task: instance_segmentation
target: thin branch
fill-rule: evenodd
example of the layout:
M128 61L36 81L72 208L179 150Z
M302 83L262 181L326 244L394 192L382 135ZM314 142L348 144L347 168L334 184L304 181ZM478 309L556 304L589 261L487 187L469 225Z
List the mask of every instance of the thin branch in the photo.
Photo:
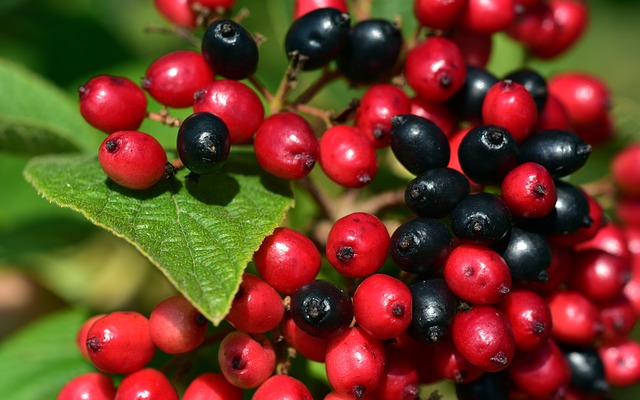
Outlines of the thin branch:
M296 105L301 104L305 104L309 102L317 93L329 83L334 80L338 78L342 75L340 71L336 69L332 70L326 67L323 71L322 75L294 100L292 104Z
M335 220L335 215L336 213L331 199L307 176L296 181L299 185L309 193L315 201L318 206L323 217L332 221Z

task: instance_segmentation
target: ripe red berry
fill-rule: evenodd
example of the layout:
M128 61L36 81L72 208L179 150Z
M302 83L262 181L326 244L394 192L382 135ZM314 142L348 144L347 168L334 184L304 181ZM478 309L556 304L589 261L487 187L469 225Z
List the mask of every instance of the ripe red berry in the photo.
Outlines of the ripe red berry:
M577 252L571 274L569 276L567 282L568 287L572 289L580 292L593 301L601 303L615 299L623 289L630 277L630 270L628 262L624 258L599 250L585 250Z
M231 144L247 143L254 135L264 120L264 108L262 102L254 90L242 82L229 79L220 79L199 87L194 96L191 97L194 112L210 112L221 118L229 130Z
M165 106L176 108L184 108L189 107L193 104L194 94L202 87L214 80L214 73L199 52L179 50L164 55L152 62L147 69L141 85L156 101Z
M538 116L537 106L530 92L521 84L508 79L497 82L487 92L482 105L482 120L483 124L489 124L501 126L509 131L517 142L521 142L531 134L537 122Z
M155 347L150 334L148 319L138 312L117 311L109 314L94 322L87 334L86 344L91 362L99 369L105 372L115 374L125 374L140 370L154 357Z
M597 348L604 367L606 380L612 387L621 387L630 386L638 383L640 372L640 343L633 339L629 338L624 338L611 342L602 344Z
M355 212L337 220L331 228L327 239L326 250L327 259L334 268L343 275L350 277L363 277L373 274L383 265L387 258L390 244L390 237L386 227L377 217L371 214L360 212Z
M178 400L179 396L175 388L163 372L152 368L145 368L130 374L124 377L119 386L116 393L115 400L143 399L156 400Z
M446 103L425 101L418 97L413 97L411 100L411 106L410 113L431 121L448 137L452 135L456 126L457 122L451 111L447 106Z
M466 65L463 54L455 42L439 36L432 36L420 43L408 52L406 59L404 72L408 85L416 92L417 96L427 101L443 101L451 97L464 84L466 76Z
M165 353L174 354L184 353L192 350L199 346L204 340L208 324L206 319L183 295L175 295L165 299L156 305L151 312L149 318L149 326L151 337L156 347L165 352Z
M84 119L94 127L106 133L112 133L117 131L138 130L146 115L147 105L147 99L143 90L132 81L125 77L106 75L102 75L92 78L78 89L79 96L80 112Z
M516 350L530 351L541 345L551 334L552 323L551 312L543 297L530 290L524 289L516 289L509 294L502 302L498 304L498 308L505 314L512 328L514 335Z
M274 373L275 367L275 352L271 343L268 338L261 334L254 334L250 335L240 331L233 331L224 337L220 344L218 352L218 362L222 373L229 382L238 387L245 389L254 388L258 386Z
M57 395L56 400L78 400L82 399L97 400L113 400L115 396L116 392L112 379L107 375L97 372L90 372L78 376L72 379L65 384Z
M329 7L337 9L342 12L348 12L347 5L345 0L295 0L294 3L293 19L297 19L303 15L308 13L316 9Z
M353 303L354 315L358 325L376 339L385 340L394 338L402 334L410 325L412 317L412 298L411 291L405 283L391 276L383 274L374 274L363 280L357 288L353 296Z
M624 296L619 295L616 299L598 306L600 317L604 327L601 337L604 341L613 341L620 338L627 337L634 327L638 317L631 301Z
M155 9L168 21L178 26L189 28L196 28L197 13L192 8L190 0L154 0Z
M251 400L314 400L307 386L301 381L293 377L286 375L277 374L272 376L260 385L251 398Z
M390 140L391 120L394 116L409 113L411 109L411 101L405 92L399 87L389 84L377 84L369 87L360 100L360 104L356 111L355 124L373 144L377 148L381 148L389 146Z
M637 167L640 165L640 142L630 144L616 153L611 163L611 169L612 177L620 191L627 196L640 198L640 168Z
M376 389L375 389L373 398L384 400L398 399L403 400L407 400L416 399L419 393L419 377L416 364L411 356L388 345L385 349L385 363L383 375ZM369 398L365 395L364 399Z
M488 34L504 30L509 27L516 17L516 5L514 0L469 0L467 7L460 23L462 28L470 32Z
M87 346L86 347L87 334L94 322L106 315L107 314L99 314L91 317L86 320L81 326L76 336L76 343L82 355L89 361L89 356Z
M491 56L493 48L493 34L484 34L469 32L459 29L452 33L450 37L458 46L463 54L467 66L471 66L479 68L485 68L487 65Z
M528 49L543 48L547 46L553 46L554 39L558 34L560 27L557 23L554 18L553 12L547 2L541 2L528 8L518 15L511 25L507 29L508 35L520 42Z
M198 4L204 7L208 8L212 10L218 9L227 10L231 8L236 4L236 0L188 0L190 4Z
M280 293L291 295L300 286L315 279L320 269L321 255L314 243L306 236L290 228L278 226L272 234L264 239L260 247L253 256L254 263L261 277Z
M580 39L588 25L589 13L589 8L586 2L579 0L549 0L549 7L553 16L553 22L557 26L556 33L553 40L539 46L533 46L531 49L533 54L538 57L546 59L552 58L562 54L570 48Z
M596 338L601 332L603 328L597 308L588 298L576 291L557 291L546 297L547 303L550 309L553 323L552 332L552 337L561 342L569 343L573 345L589 345L593 344Z
M101 167L109 178L122 187L133 190L145 190L150 188L160 181L166 174L165 168L168 161L164 148L153 136L139 131L119 131L111 134L102 142L98 152L98 160Z
M335 125L325 131L320 140L319 163L325 174L333 181L340 185L351 188L361 188L369 184L376 176L378 165L375 147L358 128L346 125Z
M223 375L211 372L206 372L195 377L187 387L183 395L182 400L242 400L243 396L242 389L228 382Z
M280 329L285 339L296 351L304 357L317 362L324 363L326 354L326 350L329 339L327 338L321 338L311 335L300 328L291 317L291 313L285 313Z
M413 3L413 12L420 25L434 29L448 30L456 27L467 9L468 0L415 0Z
M517 217L528 218L540 218L550 213L554 208L557 198L557 194L555 188L555 184L551 175L543 166L534 162L525 162L512 169L505 177L501 183L501 197L507 205L512 214Z
M485 371L480 367L473 364L466 359L455 346L451 338L447 337L446 339L432 345L433 354L432 361L436 371L441 379L447 379L456 383L470 382L479 378Z
M244 273L242 277L242 281L231 305L231 307L225 319L238 330L249 333L261 333L269 331L278 326L284 314L284 306L280 296L273 287L258 277L248 273Z
M554 96L548 94L547 99L543 108L539 113L537 126L533 131L556 130L565 130L563 131L571 130L570 120L565 106Z

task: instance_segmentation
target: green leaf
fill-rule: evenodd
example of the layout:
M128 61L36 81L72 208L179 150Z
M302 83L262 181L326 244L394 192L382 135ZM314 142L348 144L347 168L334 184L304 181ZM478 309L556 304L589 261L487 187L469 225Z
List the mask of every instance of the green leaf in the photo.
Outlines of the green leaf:
M46 80L21 66L4 59L0 59L0 80L2 87L0 94L0 152L30 156L41 154L77 151L82 149L95 151L103 138L83 120L78 111L77 101L72 101L71 97Z
M188 171L181 171L175 179L161 182L147 191L137 192L123 189L106 178L95 157L81 156L45 156L34 158L25 168L25 177L45 197L61 206L74 209L96 224L129 241L151 260L184 295L214 324L221 322L227 312L247 264L265 237L279 225L293 200L289 183L275 178L263 172L256 162L253 153L233 149L230 159L219 173L201 177L197 182L185 177Z
M81 311L73 310L53 314L35 322L3 341L0 345L0 392L3 398L17 400L30 400L53 399L65 383L74 377L86 372L95 371L90 363L83 358L76 346L75 337L80 326L86 320L87 315Z

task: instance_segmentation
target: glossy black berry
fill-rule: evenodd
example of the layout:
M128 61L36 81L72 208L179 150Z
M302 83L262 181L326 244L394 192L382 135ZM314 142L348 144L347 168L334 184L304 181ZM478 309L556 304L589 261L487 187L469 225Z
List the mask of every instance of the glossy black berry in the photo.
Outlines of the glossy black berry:
M464 173L473 181L482 184L497 184L518 164L519 154L519 146L509 131L499 126L493 125L482 125L473 128L465 135L460 144L458 150L459 162Z
M450 214L451 228L455 236L466 242L481 244L491 244L503 238L509 230L511 225L511 214L507 206L501 198L493 194L486 192L479 192L470 194L455 207Z
M428 274L443 266L451 250L452 244L451 234L446 226L439 220L431 218L418 217L403 223L392 233L390 250L392 258L397 265L405 271L418 274Z
M468 382L455 384L455 390L458 400L484 400L488 399L495 400L509 400L509 387L507 375L503 372L493 373L483 373L478 379Z
M520 158L521 162L533 161L545 167L551 174L555 178L564 177L581 168L586 162L591 152L591 146L585 142L582 138L571 132L562 130L546 130L539 131L529 136L520 146Z
M435 218L442 218L451 212L461 200L462 200L469 194L470 186L468 179L458 171L447 167L431 169L414 178L408 185L405 191L405 203L411 211L420 216Z
M435 278L416 282L409 286L412 296L412 321L407 331L411 337L425 343L435 343L440 341L449 335L451 322L455 313L456 299L442 278Z
M538 112L543 110L548 94L546 79L539 73L533 69L524 67L507 74L503 79L512 81L523 85L533 98L537 108Z
M469 121L478 121L482 119L482 106L487 92L494 84L498 82L498 78L486 69L472 66L468 66L466 78L464 85L446 102L450 105L451 110L459 117Z
M546 271L551 262L552 256L550 245L544 236L531 232L526 231L520 228L513 226L504 238L495 244L494 249L503 257L509 268L512 281L521 283L536 282L544 282L548 279L548 275Z
M402 50L403 40L401 32L397 25L385 19L367 19L359 22L351 28L346 45L337 60L337 64L340 70L352 83L371 83L390 74Z
M184 166L194 173L203 175L211 173L219 169L227 160L230 150L230 134L226 125L222 119L211 113L203 112L193 114L185 119L182 123L179 129L177 139L177 148L178 154Z
M352 321L353 315L353 307L351 298L344 290L332 282L320 280L315 280L300 286L291 297L290 310L291 316L298 327L311 335L322 338L337 336L348 328Z
M394 116L391 121L392 124L390 132L390 146L394 155L405 168L416 175L418 175L430 169L444 167L448 165L450 154L450 149L448 139L442 130L434 123L426 118L410 114Z
M338 56L347 42L350 28L350 16L335 8L326 7L317 9L306 14L294 21L290 27L285 38L285 49L289 58L293 58L296 54L305 58L302 70L312 70L320 68Z
M570 386L586 393L593 393L604 392L609 389L609 385L605 377L605 369L601 358L597 350L591 347L578 347L563 345L562 349L571 370L571 375Z
M219 19L210 24L207 28L202 39L201 50L203 57L215 73L230 79L240 80L252 75L257 70L259 59L259 53L257 45L253 37L246 29L236 22L230 19Z

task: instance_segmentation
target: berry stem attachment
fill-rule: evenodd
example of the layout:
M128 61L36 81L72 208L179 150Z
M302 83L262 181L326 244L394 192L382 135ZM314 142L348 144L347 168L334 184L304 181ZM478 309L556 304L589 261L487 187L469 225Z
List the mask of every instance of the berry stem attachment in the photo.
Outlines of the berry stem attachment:
M165 125L169 126L178 127L181 125L181 121L177 118L170 116L168 110L164 107L160 112L156 113L152 112L147 112L146 116L148 119L160 122Z
M198 48L200 45L200 41L193 33L190 29L184 27L176 26L169 27L163 26L156 26L150 25L144 28L144 32L149 33L156 33L170 35L175 36L183 40L192 46Z
M289 64L275 94L269 103L271 115L277 113L283 109L285 105L288 93L296 86L298 74L299 74L303 65L307 58L306 56L300 55L297 51L291 54L291 58Z
M362 21L370 18L371 16L373 0L352 0L351 7L356 20L358 21Z

